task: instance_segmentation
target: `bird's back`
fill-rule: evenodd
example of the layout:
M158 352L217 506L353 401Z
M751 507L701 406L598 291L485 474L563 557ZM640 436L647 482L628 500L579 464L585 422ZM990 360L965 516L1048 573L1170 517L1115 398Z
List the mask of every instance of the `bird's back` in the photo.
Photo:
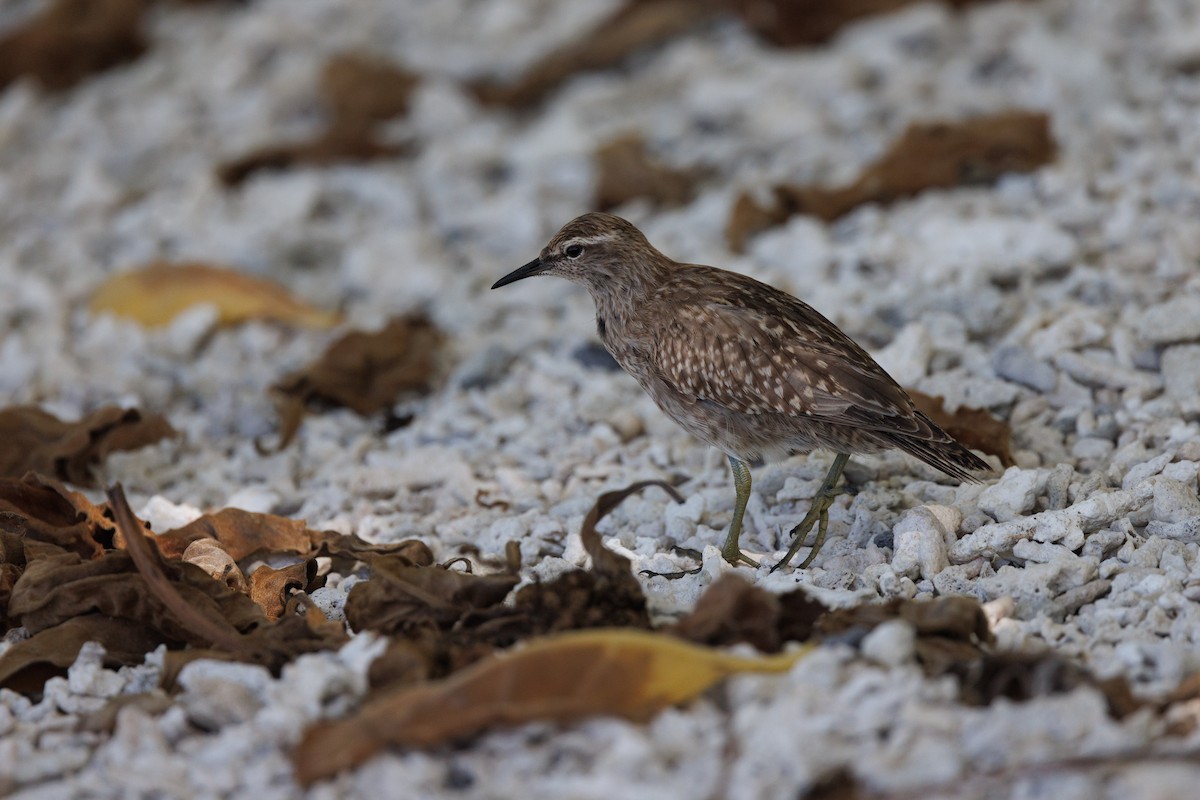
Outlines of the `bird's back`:
M647 297L637 314L644 324L645 359L652 379L663 383L659 390L673 393L674 409L658 404L695 434L697 419L680 419L680 414L700 415L705 439L732 453L749 454L754 439L795 437L786 449L801 450L824 446L843 452L867 452L896 446L957 478L972 478L968 470L989 468L917 410L908 394L857 344L816 310L787 293L743 275L705 266L681 265Z

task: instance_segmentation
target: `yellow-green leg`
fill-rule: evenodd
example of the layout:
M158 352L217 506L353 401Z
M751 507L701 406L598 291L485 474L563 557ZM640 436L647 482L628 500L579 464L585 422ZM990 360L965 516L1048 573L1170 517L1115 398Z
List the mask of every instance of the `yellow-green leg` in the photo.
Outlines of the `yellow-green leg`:
M772 572L789 563L803 545L805 539L815 523L819 522L817 535L811 551L798 568L805 569L810 565L824 544L828 525L828 510L837 494L835 487L849 459L849 454L838 453L821 486L812 499L811 506L804 519L791 530L792 543L784 558L772 568Z
M734 512L729 531L722 548L722 555L730 563L736 565L742 563L752 566L758 565L740 551L739 541L744 514L751 490L751 477L749 466L741 460L729 455L728 459L734 482L736 494Z

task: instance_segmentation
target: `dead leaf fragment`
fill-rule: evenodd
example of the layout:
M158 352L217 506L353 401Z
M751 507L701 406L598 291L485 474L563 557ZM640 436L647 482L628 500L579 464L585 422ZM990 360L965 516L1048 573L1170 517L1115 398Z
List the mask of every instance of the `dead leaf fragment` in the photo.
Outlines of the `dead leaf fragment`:
M17 478L31 471L86 487L95 486L93 471L110 453L134 450L177 435L165 418L158 414L110 406L99 408L77 422L68 423L35 406L15 406L0 410L0 477Z
M808 186L779 185L772 188L773 200L764 207L749 193L743 193L735 202L725 233L731 249L741 252L750 237L797 214L807 214L829 222L866 203L890 203L928 189L992 183L1005 173L1032 171L1050 162L1057 151L1046 114L1018 110L953 122L913 123L880 159L865 169L855 183L832 189Z
M801 589L779 595L767 591L732 573L727 573L718 578L700 597L692 611L668 629L671 633L690 642L712 646L728 646L745 642L766 653L779 652L786 641L805 641L810 637L814 624L828 609Z
M403 144L394 144L380 140L372 127L351 123L335 123L311 140L267 145L219 165L216 170L217 178L226 186L238 186L255 173L265 171L278 171L305 165L321 167L338 164L359 163L388 158L397 158L411 153L411 148Z
M154 537L154 541L161 553L168 558L180 557L193 543L207 539L215 540L237 562L253 555L269 553L306 554L315 547L315 541L324 536L309 529L303 520L233 508L226 508L219 511L201 516L186 525Z
M969 448L997 456L1005 469L1016 464L1012 451L1012 430L1006 422L981 409L961 407L952 413L946 411L943 397L931 396L909 388L909 393L918 409L950 435Z
M218 165L217 178L227 186L238 186L257 171L286 169L298 165L326 166L338 163L354 163L407 155L412 151L408 145L385 142L379 134L379 122L407 113L412 92L419 83L419 77L397 65L379 58L352 53L331 56L324 66L320 80L321 93L330 116L327 128L310 140L266 145L238 158Z
M75 661L83 645L90 640L100 643L105 649L104 664L109 668L142 663L146 654L159 644L158 638L147 633L141 625L132 620L112 618L97 614L90 614L69 619L54 627L40 631L28 639L17 642L0 657L0 687L30 695L40 693L46 680L54 676L65 675L67 670Z
M316 404L348 408L364 416L389 409L407 392L422 392L430 389L444 337L427 317L419 314L392 318L382 331L372 333L353 331L338 339L312 364L285 377L271 389L281 420L280 449L285 448L295 436L307 408Z
M340 53L330 57L323 67L320 79L321 93L336 120L380 121L407 114L412 93L419 84L419 76L385 59L356 53Z
M769 42L786 47L817 44L827 41L848 24L860 19L892 12L914 3L919 0L839 0L833 3L826 0L733 0L732 4L746 23ZM943 0L943 4L957 9L991 0Z
M199 567L215 580L225 583L230 589L244 593L248 591L249 585L244 574L232 556L215 539L200 539L190 543L180 557L183 562L193 564Z
M141 17L148 3L144 0L55 0L20 27L0 36L0 90L22 76L30 77L47 90L65 90L79 83L91 75L135 59L146 50L146 41L141 28Z
M782 672L788 670L803 653L761 658L743 658L689 644L667 635L617 629L604 629L556 635L529 642L512 652L494 655L447 679L396 690L371 698L349 719L310 726L293 757L297 780L306 785L362 763L386 747L430 747L472 736L495 726L511 726L537 720L567 722L598 714L614 715L642 722L668 706L689 701L720 680L740 672Z
M619 64L634 53L654 47L710 22L721 10L722 2L711 0L630 0L597 25L539 60L514 82L505 84L488 81L477 82L469 87L483 104L523 108L537 104L569 78L580 72L605 69Z
M314 590L324 584L324 578L317 579L317 565L315 560L308 560L277 569L264 564L251 573L249 592L251 599L261 608L269 620L277 620L282 616L289 600L295 594Z
M92 504L83 494L70 491L54 479L35 473L27 473L22 479L0 478L0 538L5 550L4 563L24 566L26 561L66 552L75 553L85 560L97 557L113 542L115 526L103 507Z
M372 580L359 582L350 590L345 607L346 619L355 631L370 630L392 634L433 629L448 631L453 627L460 626L471 612L492 608L500 604L520 579L514 575L479 575L433 566L428 567L410 566L393 559L378 559L372 561Z
M218 324L229 326L252 320L262 320L322 329L337 325L340 315L316 308L298 299L278 284L215 265L196 262L175 263L155 262L144 267L115 274L106 280L93 295L90 306L93 313L107 312L131 319L149 327L169 324L178 315L193 306L204 303L216 306L219 313Z
M634 199L644 198L666 208L683 205L692 199L699 175L693 170L684 170L667 167L651 158L643 138L637 135L626 135L611 140L599 146L594 155L596 174L595 206L600 210L608 211Z

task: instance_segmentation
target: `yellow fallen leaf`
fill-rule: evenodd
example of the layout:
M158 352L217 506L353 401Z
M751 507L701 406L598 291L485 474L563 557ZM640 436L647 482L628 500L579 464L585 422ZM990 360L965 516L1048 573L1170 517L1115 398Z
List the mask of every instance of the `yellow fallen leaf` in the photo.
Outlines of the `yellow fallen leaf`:
M109 312L135 320L147 326L165 325L191 306L207 302L218 307L220 325L232 325L253 319L266 320L318 328L332 327L340 321L337 314L319 309L300 301L278 284L224 268L197 262L175 264L164 262L156 262L142 268L115 274L102 284L93 296L90 307L94 313Z
M492 655L444 680L395 689L369 699L352 718L310 726L292 757L298 781L306 785L360 764L387 746L430 747L476 734L490 727L542 720L564 722L599 714L618 715L634 721L647 720L665 707L689 701L722 679L741 672L785 672L808 650L779 655L748 658L688 643L668 635L628 629L595 629L534 639L513 651Z

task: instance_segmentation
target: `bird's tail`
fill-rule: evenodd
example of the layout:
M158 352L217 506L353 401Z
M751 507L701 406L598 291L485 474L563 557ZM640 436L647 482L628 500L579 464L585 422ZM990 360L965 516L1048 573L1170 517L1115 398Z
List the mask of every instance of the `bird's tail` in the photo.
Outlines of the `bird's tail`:
M906 452L927 464L961 481L979 483L983 477L976 473L992 473L990 465L944 431L925 415L917 411L922 430L916 435L898 433L888 437L889 444Z

